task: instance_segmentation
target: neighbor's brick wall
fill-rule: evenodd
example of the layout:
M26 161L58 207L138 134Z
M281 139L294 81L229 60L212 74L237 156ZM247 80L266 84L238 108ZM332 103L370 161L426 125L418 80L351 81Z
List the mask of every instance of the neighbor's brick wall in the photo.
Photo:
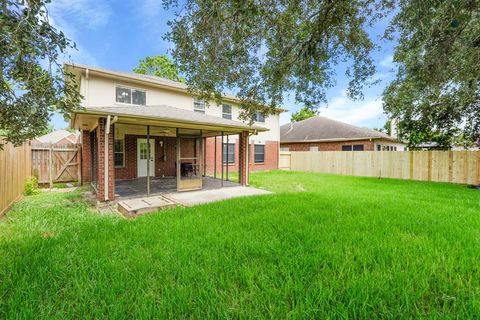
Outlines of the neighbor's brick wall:
M289 143L280 143L280 148L288 147L290 151L309 151L311 146L317 146L319 151L342 151L342 145L357 145L361 144L364 145L364 151L374 151L374 141L364 140L360 140L356 141L352 141L332 142L323 142Z
M279 153L279 142L275 141L265 141L265 163L254 163L254 145L250 140L249 151L249 171L264 170L273 170L278 169ZM215 138L206 138L206 170L208 174L212 174L214 172L215 156L214 150L215 146ZM235 144L235 162L232 164L228 164L228 171L234 172L238 171L239 159L239 142L238 138ZM217 144L216 164L217 172L220 172L222 163L221 164L222 150L221 137L217 137L216 146ZM224 143L226 143L226 138L224 138Z
M82 131L81 143L82 149L82 165L81 169L82 179L82 184L85 183L91 182L91 151L90 132L87 130L83 130L85 131Z

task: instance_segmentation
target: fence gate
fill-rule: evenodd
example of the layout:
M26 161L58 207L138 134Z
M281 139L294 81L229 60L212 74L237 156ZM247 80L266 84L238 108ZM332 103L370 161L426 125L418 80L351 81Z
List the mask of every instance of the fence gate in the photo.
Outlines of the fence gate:
M50 144L32 144L32 174L38 178L38 183L43 184L51 184L58 182L81 182L81 148L80 144L64 144L60 145Z

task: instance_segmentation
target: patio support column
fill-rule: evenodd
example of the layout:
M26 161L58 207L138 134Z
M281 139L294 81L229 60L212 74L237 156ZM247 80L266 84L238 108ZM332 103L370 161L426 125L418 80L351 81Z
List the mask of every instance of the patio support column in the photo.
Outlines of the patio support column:
M221 174L221 185L223 188L224 184L224 154L223 150L224 146L224 133L222 130L221 134L222 138L221 139L221 169L222 167Z
M214 179L218 178L217 177L217 171L216 173L217 169L217 136L215 136L214 139Z
M109 129L106 128L107 118L100 118L98 121L97 133L98 147L98 157L97 180L97 197L99 201L103 201L114 200L114 159L113 155L114 151L113 144L113 126L111 123Z
M248 184L248 161L247 157L248 151L247 152L248 144L248 131L244 131L239 134L239 183L243 186L249 185Z
M226 179L224 180L228 181L229 162L229 153L228 149L229 145L229 136L227 133L226 139L227 137L226 148L226 165L225 163L226 167Z
M150 125L147 125L147 196L150 196L150 152L151 154L150 145Z

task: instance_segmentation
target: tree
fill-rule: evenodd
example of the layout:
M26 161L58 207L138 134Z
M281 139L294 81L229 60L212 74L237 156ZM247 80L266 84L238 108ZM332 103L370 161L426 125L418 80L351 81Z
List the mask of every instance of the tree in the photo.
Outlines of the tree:
M297 112L292 113L291 117L291 121L294 122L302 121L303 120L313 117L317 115L317 112L309 108L305 107L304 107Z
M57 110L66 114L79 105L80 97L74 81L65 82L63 69L59 61L60 56L69 48L74 48L74 44L68 40L62 32L57 30L50 24L46 7L47 0L26 1L14 0L0 0L0 130L6 140L17 145L42 133L47 127L53 111Z
M179 76L179 72L177 66L167 57L163 55L158 55L153 57L147 56L146 58L139 61L139 66L133 69L135 73L151 75L169 79L175 81L185 83L185 79Z
M281 104L286 92L294 92L296 101L313 110L326 101L326 89L334 85L335 65L342 60L350 63L346 73L350 80L347 93L350 98L361 98L363 85L369 84L375 71L370 54L375 47L366 30L373 23L387 14L392 7L392 0L285 1L260 0L256 1L233 1L225 0L213 1L194 0L183 3L176 19L169 22L171 30L165 37L175 44L172 55L184 74L191 89L205 99L221 100L221 93L227 89L236 91L244 111L241 118L252 119L258 109L267 114L274 113ZM178 0L164 0L166 9L180 5Z
M386 133L386 134L390 135L391 133L391 121L389 120L387 120L383 126L384 127L377 128L373 128L373 130L380 132Z
M476 0L462 0L440 1L431 0L427 1L401 1L398 13L393 20L386 36L398 35L398 44L395 49L394 60L398 65L396 76L383 93L384 109L391 117L398 118L401 137L409 141L412 146L424 142L436 142L439 146L448 147L460 136L465 143L474 142L480 145L480 2Z

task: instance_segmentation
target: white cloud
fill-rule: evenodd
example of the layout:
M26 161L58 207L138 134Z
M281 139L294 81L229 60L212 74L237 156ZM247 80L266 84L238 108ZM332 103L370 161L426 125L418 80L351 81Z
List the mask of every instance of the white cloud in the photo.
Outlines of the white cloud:
M101 1L91 0L57 0L48 5L49 15L50 21L53 26L64 33L67 37L75 43L77 49L68 49L65 56L66 61L69 57L75 62L90 65L98 65L97 60L93 54L80 43L79 36L87 28L91 30L95 30L107 24L112 12L111 7Z
M49 6L50 14L56 19L58 23L65 24L79 24L82 28L87 27L91 29L95 29L104 25L107 23L112 13L112 8L102 1L90 0L55 0Z
M320 109L320 115L323 116L354 125L371 127L381 125L385 117L383 111L381 100L368 97L361 101L353 101L343 95L332 98L327 107Z
M387 116L383 113L382 103L381 99L376 99L372 97L367 97L363 100L359 101L353 101L347 97L343 89L338 96L331 98L327 106L319 108L319 115L354 125L364 127L368 127L370 128L383 126ZM291 113L296 111L301 107L291 108L291 111L280 114L280 125L290 122Z
M379 62L380 67L381 66L387 68L392 68L394 67L393 56L394 55L389 55L385 57Z

